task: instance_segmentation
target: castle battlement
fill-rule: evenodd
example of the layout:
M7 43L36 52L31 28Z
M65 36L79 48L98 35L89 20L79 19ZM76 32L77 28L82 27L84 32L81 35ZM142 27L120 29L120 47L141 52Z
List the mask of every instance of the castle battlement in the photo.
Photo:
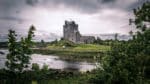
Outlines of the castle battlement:
M65 21L65 24L63 26L63 38L66 40L73 41L71 42L78 43L93 43L95 39L95 37L91 36L82 36L79 31L78 28L78 24L75 23L75 21Z

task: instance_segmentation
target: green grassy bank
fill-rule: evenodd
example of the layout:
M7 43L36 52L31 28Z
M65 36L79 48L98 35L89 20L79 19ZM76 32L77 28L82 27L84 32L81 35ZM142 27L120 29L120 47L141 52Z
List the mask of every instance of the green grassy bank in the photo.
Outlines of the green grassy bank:
M75 46L67 47L62 46L50 45L49 46L45 48L33 49L34 53L49 55L55 55L60 56L60 58L67 60L81 60L90 61L94 59L94 56L104 56L106 52L110 50L110 46L101 45L91 44L76 44Z
M1 77L0 78L0 84L90 84L89 81L89 79L95 76L95 71L89 72L83 72L85 73L77 72L71 72L56 70L48 69L50 70L39 70L33 71L35 70L29 71L27 71L20 74L18 73L14 73L9 71L3 70L1 68L0 73Z

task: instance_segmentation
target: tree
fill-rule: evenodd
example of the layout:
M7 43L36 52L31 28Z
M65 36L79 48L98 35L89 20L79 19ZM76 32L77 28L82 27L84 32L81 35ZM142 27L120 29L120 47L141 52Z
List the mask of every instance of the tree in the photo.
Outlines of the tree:
M136 9L134 9L135 20L132 20L136 26L136 27L138 30L134 36L134 37L135 38L130 41L122 43L115 43L111 46L111 50L108 54L107 56L103 57L102 62L103 70L100 70L100 73L96 75L96 76L93 81L94 83L111 84L149 84L150 82L150 42L150 2L145 2L142 6Z
M32 43L32 39L34 36L34 32L32 32L36 29L35 28L34 26L31 26L28 32L28 36L25 38L22 37L20 42L17 42L16 38L17 34L16 35L15 31L11 30L9 30L8 39L9 39L8 43L8 47L9 53L7 54L7 58L6 65L8 70L15 73L22 73L24 69L28 68L29 61L30 59L30 55L32 52L30 48L31 47L33 42Z
M103 44L103 42L100 37L97 37L97 39L95 39L94 43L99 44Z
M116 33L114 37L116 42L118 39L118 33Z
M150 78L150 76L149 77L147 76L150 75L150 73L149 74L150 68L150 62L149 64L150 60L150 2L146 1L148 2L146 2L140 7L136 9L134 9L134 11L135 19L133 23L135 24L137 29L138 29L138 32L136 32L135 38L136 39L132 42L137 44L134 46L137 46L138 50L136 51L135 52L136 56L136 60L138 67L138 71L139 71L138 75L139 81L140 83L144 83L142 82L147 78L149 78Z
M133 35L133 31L130 31L129 33L132 37Z
M8 38L9 40L8 46L9 48L9 53L7 55L7 59L8 59L6 63L7 68L10 70L15 71L15 70L17 67L17 63L15 63L19 60L16 59L16 57L18 53L16 39L16 35L15 31L11 30L9 30Z
M44 40L41 40L40 45L40 47L46 47L46 44Z

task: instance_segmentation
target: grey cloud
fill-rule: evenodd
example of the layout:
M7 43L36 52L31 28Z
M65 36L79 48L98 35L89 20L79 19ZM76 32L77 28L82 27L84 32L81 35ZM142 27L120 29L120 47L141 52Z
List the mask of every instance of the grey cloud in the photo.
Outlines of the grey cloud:
M50 6L50 8L56 8L62 5L66 7L66 8L70 8L70 9L78 11L84 13L96 13L100 10L102 6L107 5L111 5L108 3L113 2L114 4L116 0L27 0L25 1L29 3L27 3L25 4L32 6L36 6L37 4L41 6L45 6L48 7Z
M25 20L17 17L9 16L3 16L5 17L0 17L1 20L5 20L14 21L21 21Z
M98 0L103 3L115 2L117 0Z
M98 4L98 0L37 0L39 1L36 0L27 0L25 1L29 3L26 3L28 5L35 6L37 4L41 6L51 7L52 8L56 8L62 5L66 7L67 8L73 9L74 11L74 9L78 11L83 12L90 13L97 12L97 8L98 10L100 8L100 4ZM29 1L30 1L30 3L28 2Z
M22 3L25 1L23 0L0 0L0 7L4 8L7 9L5 8L10 9L23 6Z
M137 7L142 6L140 5L147 1L150 1L150 0L138 0L138 1L129 6L127 10L131 10L137 8Z
M37 4L38 2L38 0L26 0L26 4L33 6Z
M18 18L18 14L22 11L23 11L25 7L24 0L0 0L0 15L1 19L14 20L18 20L14 18Z
M22 31L23 27L22 29L20 25L23 25L24 23L24 21L28 20L20 15L21 11L25 11L24 10L26 7L25 0L0 0L0 34L2 34L7 33L9 29L19 30L20 28Z
M110 8L118 8L122 9L126 11L131 10L137 6L138 5L147 0L137 0L136 2L129 5L128 3L126 4L127 3L122 3L121 0L0 0L0 9L4 9L8 11L11 10L19 9L15 11L22 10L23 10L24 7L26 7L24 4L31 6L34 6L32 7L39 5L37 6L41 6L45 7L44 6L52 8L56 8L62 5L73 10L74 10L84 13L88 13L90 14L99 12L101 8L105 8L103 7ZM134 1L132 0L128 0L128 2Z
M60 7L62 6L69 9L83 13L90 14L95 14L95 13L100 15L101 13L100 9L101 10L105 10L105 8L110 9L114 8L116 9L120 9L126 12L128 12L132 10L134 8L138 6L147 0L138 0L134 2L130 2L134 0L0 0L0 18L2 22L2 20L13 21L19 21L21 22L25 20L27 20L22 17L19 17L18 14L26 9L26 7L29 11L30 9L32 7L48 7L48 11L51 8L58 10L59 5ZM7 27L7 24L9 23L0 23L1 26L0 27L3 28ZM124 3L121 1L125 1L130 3ZM30 6L32 6L31 7L27 7Z
M127 1L121 0L26 0L26 4L32 6L36 6L37 4L41 6L45 6L51 8L56 8L62 5L66 7L67 8L71 8L69 9L74 10L84 13L93 14L93 13L97 13L103 8L111 8L109 9L113 8L120 9L127 11L131 11L134 8L139 4L140 4L145 1L147 0L125 0Z
M22 17L19 15L21 12L22 11L25 9L26 4L25 3L24 4L25 0L0 0L0 20L5 22L6 21L10 21L8 22L13 21L20 23L19 24L26 20L26 19ZM6 24L7 24L9 23L4 23L3 25ZM0 24L2 25L2 23Z

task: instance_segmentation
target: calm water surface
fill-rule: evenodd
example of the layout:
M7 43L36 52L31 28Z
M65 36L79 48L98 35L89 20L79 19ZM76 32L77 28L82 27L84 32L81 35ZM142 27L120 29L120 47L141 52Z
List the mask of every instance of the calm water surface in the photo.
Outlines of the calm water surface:
M32 54L31 57L30 64L31 62L30 66L33 62L34 63L40 64L39 65L41 68L44 64L48 65L49 68L54 69L69 70L73 70L84 71L82 72L86 71L90 71L96 68L96 64L94 63L85 62L84 60L84 62L80 62L76 61L77 62L71 61L66 61L59 58L59 56L48 55L36 54ZM5 66L6 56L8 52L7 50L0 50L0 52L4 52L4 54L0 54L0 68L4 68Z

